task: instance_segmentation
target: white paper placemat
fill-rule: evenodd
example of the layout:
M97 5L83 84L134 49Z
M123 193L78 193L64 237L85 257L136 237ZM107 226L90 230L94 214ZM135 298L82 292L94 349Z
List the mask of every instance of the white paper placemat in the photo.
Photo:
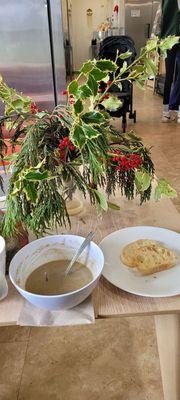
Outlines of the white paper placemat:
M91 296L89 296L84 302L71 309L62 311L51 311L43 309L38 308L34 306L30 303L26 301L23 302L23 305L18 319L17 324L23 326L63 326L70 325L89 324L95 322L94 309Z

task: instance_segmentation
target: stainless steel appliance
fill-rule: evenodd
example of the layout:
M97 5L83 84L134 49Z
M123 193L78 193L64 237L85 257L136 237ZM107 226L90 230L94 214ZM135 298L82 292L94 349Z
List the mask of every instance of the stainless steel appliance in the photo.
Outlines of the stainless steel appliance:
M130 36L134 39L137 51L139 53L140 48L144 46L148 38L150 37L155 16L158 8L161 3L161 0L157 1L149 0L125 0L125 33Z
M8 84L27 95L33 98L40 108L45 108L51 110L59 101L64 100L60 93L66 87L65 76L65 67L62 24L61 5L61 0L0 0L0 73Z

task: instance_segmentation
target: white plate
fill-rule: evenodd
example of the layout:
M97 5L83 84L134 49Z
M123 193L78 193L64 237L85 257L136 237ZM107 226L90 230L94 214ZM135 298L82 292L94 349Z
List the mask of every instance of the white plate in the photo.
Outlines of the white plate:
M131 293L142 296L155 297L163 297L172 296L180 294L180 234L170 230L157 227L145 226L138 226L122 229L112 233L103 239L100 245L105 257L105 263L103 271L103 276L110 282L119 288L128 292ZM139 239L154 239L177 253L177 260L176 264L173 268L148 276L142 276L134 269L128 267L123 264L120 258L121 252L124 246L131 242L138 240Z

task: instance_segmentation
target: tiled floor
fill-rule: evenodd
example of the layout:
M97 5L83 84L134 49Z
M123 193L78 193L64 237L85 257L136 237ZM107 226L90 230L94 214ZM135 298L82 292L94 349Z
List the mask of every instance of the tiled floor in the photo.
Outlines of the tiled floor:
M162 388L153 317L136 317L107 320L98 320L95 325L59 328L34 328L6 327L0 328L0 400L62 400L163 400ZM179 177L180 159L179 155L180 143L180 126L174 124L161 124L161 107L162 99L153 95L151 90L143 92L135 91L135 105L138 115L138 119L134 130L150 145L156 146L152 151L158 175L169 179L178 192L178 197L173 201L180 212L180 184Z
M58 328L35 328L31 329L10 327L0 329L0 338L2 342L0 346L0 400L34 400L38 399L49 400L127 400L163 400L160 372L153 317L140 318L125 318L110 320L101 320L90 326L82 326Z
M177 192L177 198L172 200L180 213L180 181L179 177L180 165L180 159L179 155L180 151L180 125L175 122L167 123L165 124L161 122L162 104L162 97L153 94L152 90L141 91L137 90L135 93L135 106L138 114L137 119L137 123L135 126L135 132L143 138L145 143L153 146L152 151L153 159L155 163L156 171L158 177L164 177L168 179Z

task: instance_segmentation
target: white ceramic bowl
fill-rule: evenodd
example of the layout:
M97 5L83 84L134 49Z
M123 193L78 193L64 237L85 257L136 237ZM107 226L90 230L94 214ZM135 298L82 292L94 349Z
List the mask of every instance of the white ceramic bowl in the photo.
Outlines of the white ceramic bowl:
M0 238L0 274L5 275L5 261L6 257L5 246L5 241L3 237L1 235Z
M95 287L101 275L104 264L104 257L100 248L92 241L79 258L78 261L86 265L91 271L93 275L93 279L90 283L78 290L68 293L60 295L43 295L33 294L25 290L25 284L28 277L31 273L41 265L48 262L56 260L67 259L71 260L75 252L80 246L84 239L83 237L72 235L56 235L52 236L48 236L34 241L22 248L14 257L11 262L9 271L10 279L20 294L37 307L53 310L61 310L71 308L77 305L86 299L91 293Z
M7 296L8 292L8 287L7 282L5 277L5 273L6 257L5 241L1 235L0 237L0 300L4 299Z

